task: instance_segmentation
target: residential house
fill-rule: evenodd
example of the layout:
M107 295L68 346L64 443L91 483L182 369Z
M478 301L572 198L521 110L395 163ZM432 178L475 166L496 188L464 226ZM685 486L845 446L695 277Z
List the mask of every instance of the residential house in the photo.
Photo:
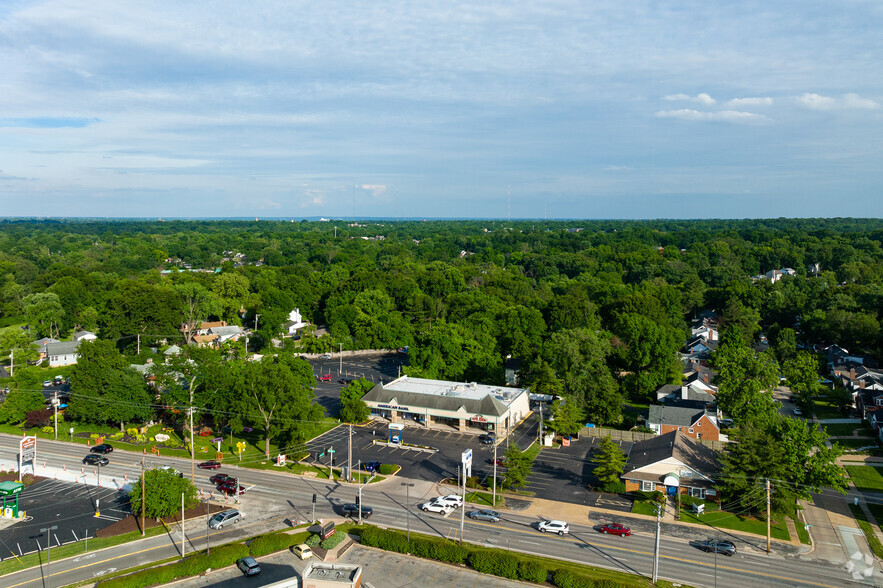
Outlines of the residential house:
M870 368L860 364L850 363L835 367L833 371L835 378L839 379L844 388L852 394L853 404L861 414L863 418L868 418L868 411L873 408L883 407L883 371Z
M285 326L288 335L292 336L298 333L299 330L308 325L308 323L303 321L301 314L298 308L296 308L289 313L288 320Z
M197 335L206 335L210 333L211 329L221 327L226 327L227 323L224 321L214 321L212 322L202 322L197 330Z
M176 345L172 345L163 352L164 356L168 358L174 356L181 354L181 348Z
M218 339L218 335L211 335L207 334L205 335L197 335L193 337L193 343L200 347L213 346Z
M236 326L220 326L218 327L214 327L210 329L208 334L211 335L217 336L216 344L220 345L229 341L238 341L239 337L243 335L243 331L242 327Z
M622 478L625 483L626 491L662 491L671 496L679 493L703 499L717 497L715 481L721 470L721 464L717 457L716 452L681 431L676 430L663 435L635 443L630 451Z
M692 438L708 440L721 440L716 411L707 409L706 407L696 408L685 406L659 405L650 405L647 426L658 435L664 435L674 431L679 431Z
M698 382L695 381L689 384L681 385L668 384L659 388L656 392L657 401L664 405L673 406L703 408L716 405L716 396L708 391Z
M76 364L79 356L77 352L80 342L75 341L69 342L54 342L46 344L46 356L48 359L50 367L58 367Z
M37 340L33 343L38 347L39 355L38 362L46 359L48 355L47 352L47 345L50 343L59 343L62 341L48 337L44 337Z
M97 335L91 331L82 330L75 333L72 338L73 342L88 341L93 341L97 339Z

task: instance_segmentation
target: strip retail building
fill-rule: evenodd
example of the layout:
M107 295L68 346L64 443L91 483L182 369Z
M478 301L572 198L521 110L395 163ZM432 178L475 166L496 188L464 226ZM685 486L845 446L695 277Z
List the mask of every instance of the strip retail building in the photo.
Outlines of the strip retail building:
M502 437L530 413L528 389L414 378L403 376L386 384L378 384L361 399L370 407L372 416L394 423L422 425L428 428L438 425L446 426L462 432L491 432Z

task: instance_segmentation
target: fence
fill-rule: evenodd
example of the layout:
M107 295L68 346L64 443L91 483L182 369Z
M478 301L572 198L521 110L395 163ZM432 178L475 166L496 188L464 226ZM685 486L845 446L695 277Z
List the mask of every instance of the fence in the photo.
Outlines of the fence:
M583 427L578 435L582 436L597 437L609 437L616 441L627 441L634 442L646 440L656 437L656 434L643 432L631 431L626 431L614 429L597 427ZM726 446L726 442L717 440L698 440L699 442L715 451L720 451Z

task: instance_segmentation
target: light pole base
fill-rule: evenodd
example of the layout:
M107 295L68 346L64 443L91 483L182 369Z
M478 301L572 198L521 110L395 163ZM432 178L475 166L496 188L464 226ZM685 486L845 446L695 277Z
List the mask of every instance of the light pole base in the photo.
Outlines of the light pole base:
M96 518L100 517L100 512L98 511L96 511L94 515L95 519Z

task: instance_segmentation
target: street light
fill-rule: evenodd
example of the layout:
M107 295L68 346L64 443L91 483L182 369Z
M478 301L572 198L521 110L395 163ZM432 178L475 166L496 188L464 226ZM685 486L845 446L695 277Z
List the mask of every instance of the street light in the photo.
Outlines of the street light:
M406 487L406 500L407 524L407 538L408 544L410 541L410 509L409 492L409 488L416 485L413 483L402 482L401 485Z
M40 533L47 533L47 569L50 562L51 535L51 532L58 529L58 525L54 525L47 528L40 529Z

